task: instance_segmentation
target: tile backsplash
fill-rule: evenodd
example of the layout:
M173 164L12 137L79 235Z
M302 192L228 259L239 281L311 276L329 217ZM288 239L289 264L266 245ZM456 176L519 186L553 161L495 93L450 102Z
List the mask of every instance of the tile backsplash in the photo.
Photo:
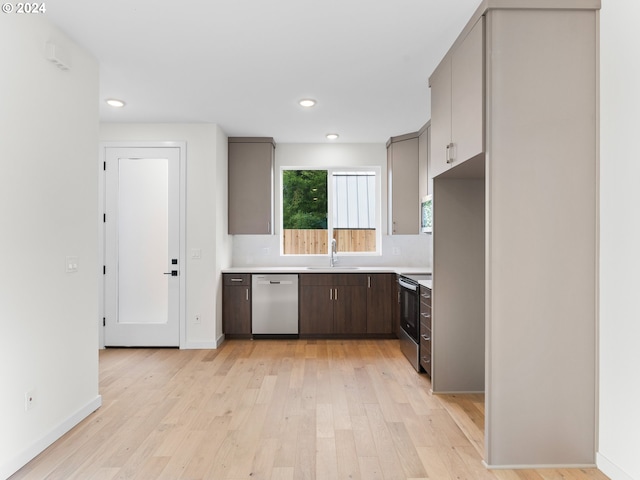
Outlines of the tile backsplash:
M403 266L431 268L432 262L432 236L427 234L382 236L382 255L359 255L337 254L339 265L358 266ZM286 266L321 266L328 265L330 259L325 255L315 255L305 256L289 255L285 256L280 254L280 235L236 235L232 237L233 246L232 255L232 267L263 267Z

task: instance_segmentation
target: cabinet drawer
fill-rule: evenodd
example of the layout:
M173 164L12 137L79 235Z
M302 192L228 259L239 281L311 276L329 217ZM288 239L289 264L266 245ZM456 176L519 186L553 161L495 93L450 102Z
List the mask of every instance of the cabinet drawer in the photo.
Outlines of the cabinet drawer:
M423 324L426 328L431 329L432 325L431 309L430 307L421 305L420 314L420 322L422 326Z
M432 297L431 289L424 287L420 286L420 303L429 307L431 306L431 295Z
M223 274L223 284L229 286L233 285L234 286L250 286L251 282L251 274Z
M420 339L420 344L421 352L424 348L425 349L431 352L431 337L432 337L430 329L424 328L424 326L421 326Z
M425 371L430 377L431 375L431 353L429 352L425 352L421 350L420 353L420 365Z
M357 274L347 273L343 274L321 273L312 273L308 274L299 274L299 284L302 286L308 285L325 286L367 286L367 274Z

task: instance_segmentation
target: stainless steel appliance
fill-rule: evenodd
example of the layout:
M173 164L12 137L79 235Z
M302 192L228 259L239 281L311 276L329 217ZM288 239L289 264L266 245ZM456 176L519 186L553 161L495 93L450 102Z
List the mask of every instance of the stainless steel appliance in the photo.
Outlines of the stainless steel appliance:
M263 275L253 274L252 279L252 336L258 337L298 336L298 276L294 274L275 274Z
M400 302L400 330L398 333L401 349L403 353L417 371L420 371L419 358L419 327L420 323L419 318L419 281L431 279L431 274L417 274L413 275L401 275L398 280L399 284Z

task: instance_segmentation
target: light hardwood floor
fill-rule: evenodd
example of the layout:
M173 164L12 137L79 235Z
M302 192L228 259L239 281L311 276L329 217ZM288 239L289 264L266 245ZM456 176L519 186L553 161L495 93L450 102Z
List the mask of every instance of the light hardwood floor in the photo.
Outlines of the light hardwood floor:
M594 469L486 470L482 464L484 403L481 395L432 396L428 376L417 374L401 354L396 340L267 340L251 341L229 340L216 350L112 349L100 351L100 392L103 396L103 406L13 476L10 480L25 479L105 479L213 479L217 480L256 479L284 480L316 479L561 480L607 480L606 476Z

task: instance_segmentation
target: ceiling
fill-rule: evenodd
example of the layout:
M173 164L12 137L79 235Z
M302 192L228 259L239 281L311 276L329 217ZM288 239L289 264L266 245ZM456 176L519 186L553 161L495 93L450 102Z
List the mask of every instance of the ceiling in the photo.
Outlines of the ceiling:
M418 130L430 117L428 78L479 4L480 0L192 0L169 2L165 0L58 0L47 7L47 16L78 43L91 52L100 62L100 119L104 122L216 123L230 136L269 136L281 143L326 143L325 133L339 133L338 143L378 143L394 136ZM113 97L125 100L126 106L118 110L106 105L104 99ZM298 100L307 97L317 99L317 105L309 110L298 106Z

